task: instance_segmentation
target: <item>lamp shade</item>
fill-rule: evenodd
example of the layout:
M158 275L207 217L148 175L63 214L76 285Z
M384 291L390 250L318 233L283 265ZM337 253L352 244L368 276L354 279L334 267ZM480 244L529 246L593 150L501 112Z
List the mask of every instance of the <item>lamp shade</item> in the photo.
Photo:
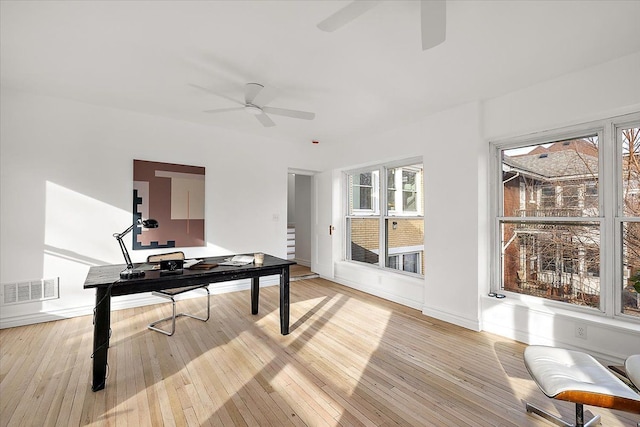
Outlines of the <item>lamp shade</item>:
M143 220L141 224L144 228L158 228L159 224L157 220L153 219L146 219L148 220Z

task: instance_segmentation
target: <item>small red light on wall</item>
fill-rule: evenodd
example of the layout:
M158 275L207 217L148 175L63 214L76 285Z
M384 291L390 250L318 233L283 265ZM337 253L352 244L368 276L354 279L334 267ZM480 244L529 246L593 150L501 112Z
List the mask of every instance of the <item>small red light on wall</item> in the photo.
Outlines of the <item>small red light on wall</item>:
M319 144L319 141L315 140L312 140L312 143L315 144Z

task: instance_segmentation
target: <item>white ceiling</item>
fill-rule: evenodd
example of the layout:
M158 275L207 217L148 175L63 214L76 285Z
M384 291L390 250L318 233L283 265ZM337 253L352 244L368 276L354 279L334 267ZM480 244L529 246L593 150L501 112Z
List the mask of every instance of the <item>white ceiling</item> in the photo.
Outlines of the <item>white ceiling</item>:
M44 1L0 2L1 86L96 104L305 143L315 139L325 143L342 143L415 120L427 114L470 101L492 98L573 71L640 51L640 1L447 1L447 40L437 47L422 52L420 42L419 1L386 1L334 33L321 32L315 25L348 3L341 1L281 1ZM259 82L270 89L271 106L316 112L313 122L271 115L277 126L265 129L255 118L241 111L208 115L202 110L237 106L228 100L199 90L189 84L201 85L226 96L241 100L246 82Z

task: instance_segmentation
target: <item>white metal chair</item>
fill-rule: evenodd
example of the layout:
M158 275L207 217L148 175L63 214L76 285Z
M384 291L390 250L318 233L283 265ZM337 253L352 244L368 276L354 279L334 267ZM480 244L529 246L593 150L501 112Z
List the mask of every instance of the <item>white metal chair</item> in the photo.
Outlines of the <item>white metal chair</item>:
M206 322L210 317L210 293L208 288L208 284L200 284L191 286L154 291L153 290L152 295L167 299L172 302L172 315L158 320L148 325L149 329L171 336L175 333L176 325L176 318L181 317L188 317ZM205 290L207 295L206 310L206 317L201 317L184 312L180 313L176 313L176 301L175 296L198 289ZM168 254L152 255L147 258L147 262L152 263L159 263L163 261L184 260L184 252L174 252ZM156 326L157 324L171 320L171 329L167 331Z

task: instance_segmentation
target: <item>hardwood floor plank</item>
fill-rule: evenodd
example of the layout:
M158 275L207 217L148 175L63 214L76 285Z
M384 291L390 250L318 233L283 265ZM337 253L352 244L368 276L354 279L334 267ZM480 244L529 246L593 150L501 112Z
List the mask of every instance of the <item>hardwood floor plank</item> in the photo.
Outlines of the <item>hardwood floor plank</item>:
M526 345L486 333L479 333L424 316L419 312L318 278L293 282L291 289L291 334L280 336L278 287L261 288L259 315L251 315L249 291L211 295L211 318L207 323L179 317L176 332L172 338L147 329L147 324L168 314L169 303L112 312L112 334L109 351L107 387L96 393L91 392L92 316L88 316L0 331L0 427L17 425L72 426L340 426L547 426L545 421L525 413L524 399L569 418L573 415L573 405L546 398L531 380L521 358ZM635 426L637 415L586 407L586 411L601 414L604 426ZM201 312L204 297L178 301L180 311Z

